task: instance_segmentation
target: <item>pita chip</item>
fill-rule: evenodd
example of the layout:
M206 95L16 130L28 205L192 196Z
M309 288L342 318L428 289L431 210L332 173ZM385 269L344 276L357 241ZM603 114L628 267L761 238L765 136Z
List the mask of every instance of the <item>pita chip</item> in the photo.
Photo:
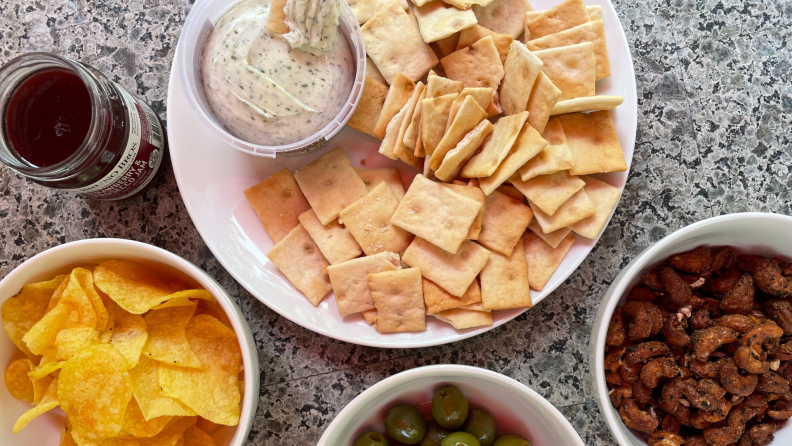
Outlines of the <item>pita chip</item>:
M462 243L465 239L472 224L478 215L481 208L481 203L457 193L439 183L434 182L419 174L414 178L413 182L391 218L391 223L451 253L456 253Z
M591 97L583 97L561 101L556 103L550 114L555 115L571 113L604 110L612 110L623 103L623 96L598 95Z
M525 197L518 189L511 185L503 184L496 189L497 191L514 199L520 202L525 202Z
M575 159L575 165L569 169L570 174L577 175L625 171L628 167L609 111L598 111L589 113L578 113L558 115L567 139L567 144L572 152Z
M437 46L440 50L443 57L455 51L460 37L460 33L455 33L448 37L436 41Z
M327 267L330 282L334 291L339 314L341 317L374 309L375 307L368 284L367 274L396 270L401 268L400 260L398 254L390 252L382 252L375 255L353 259Z
M504 64L504 77L500 87L500 103L504 114L513 115L527 110L528 101L537 77L541 71L543 62L530 51L520 42L516 41L511 44L508 55Z
M557 87L553 83L544 72L540 72L533 87L528 101L527 108L529 114L528 123L542 133L554 107L563 92Z
M444 184L444 186L466 197L477 201L483 205L478 215L474 220L468 232L466 239L473 240L477 240L482 227L482 222L486 197L483 192L479 187L471 185L451 184Z
M567 145L566 138L560 121L557 117L553 117L548 122L542 135L548 145L535 157L531 159L522 167L518 171L521 180L526 181L537 176L551 174L563 170L568 170L574 166L574 158L571 151Z
M348 158L340 148L336 148L307 165L295 171L294 177L322 224L327 224L334 220L345 207L367 193L367 187L353 169Z
M533 10L530 4L527 0L495 0L485 6L474 5L473 10L480 25L497 33L511 35L515 40L524 32L524 21L525 13Z
M495 191L487 199L485 205L481 231L479 235L478 242L485 247L491 250L509 256L528 226L533 217L532 209L521 202L499 192Z
M610 65L603 21L598 20L579 25L563 31L526 42L528 49L532 51L537 51L545 49L561 47L592 41L596 64L596 79L599 80L610 76Z
M386 128L385 136L382 140L379 147L378 152L388 158L395 160L399 159L399 158L394 151L397 145L397 140L401 127L401 125L404 120L409 108L409 100L396 115L394 115Z
M562 228L550 233L544 233L541 228L541 227L536 219L533 219L529 225L528 228L532 231L553 248L556 248L567 236L572 230L568 228Z
M542 290L565 257L574 243L575 239L574 234L569 234L554 248L549 245L533 232L527 232L523 239L523 245L528 266L530 287L537 290Z
M584 187L585 182L578 177L569 175L568 171L564 170L551 174L538 176L527 181L524 181L514 178L513 184L534 204L545 213L550 216L554 215L558 208L562 205L577 192Z
M378 12L387 6L390 0L346 0L358 21L359 25L363 25L369 20ZM399 5L405 10L410 9L407 0L398 0Z
M459 308L447 310L433 314L431 315L439 320L452 325L455 329L460 330L482 326L492 325L493 321L491 312L485 311L478 311Z
M487 36L474 43L469 47L458 50L446 56L440 61L449 79L461 81L467 87L487 87L497 89L504 74L503 65L500 60L500 56L494 43L492 36Z
M366 58L366 76L378 82L379 82L387 87L388 84L384 77L371 59L368 55Z
M376 327L378 316L377 310L375 309L371 309L373 310L367 310L362 312L363 315L367 323L372 326Z
M517 138L528 116L528 112L520 112L522 113L503 117L494 125L492 133L484 143L480 152L472 158L465 166L462 171L461 176L465 178L478 178L491 176L508 154Z
M303 293L313 305L317 306L331 289L329 278L321 272L329 265L316 244L302 225L298 225L284 238L270 249L266 256L280 270L293 286Z
M603 9L601 5L592 5L586 7L589 17L591 21L603 20Z
M485 194L489 195L508 179L512 177L519 168L545 148L547 143L534 128L526 123L521 130L516 140L509 153L493 174L489 177L479 179L480 185Z
M440 166L447 152L453 149L464 137L469 132L488 116L486 112L472 97L465 97L450 126L434 149L432 153L429 165L433 170L437 170ZM427 146L427 154L429 152Z
M400 200L404 195L403 183L398 168L386 168L367 170L363 168L355 167L354 170L363 181L369 192L383 181L388 185L398 200Z
M425 42L430 43L446 38L460 31L475 25L477 22L475 15L472 10L462 10L447 4L441 0L432 0L423 5L414 8L414 13L418 21L420 32Z
M492 253L486 265L480 273L482 305L485 310L497 310L517 308L528 308L532 307L529 284L529 271L522 243L517 243L510 255L506 255L496 252Z
M456 297L462 297L484 267L490 255L489 251L474 242L467 240L463 242L456 254L452 254L420 238L416 237L407 249L402 257L402 261L409 266L420 268L422 275Z
M364 85L360 100L352 116L348 121L347 125L354 129L371 135L377 137L374 131L376 124L381 113L389 90L387 85L379 82L367 76Z
M423 285L424 298L428 314L432 314L451 309L474 304L481 302L481 295L478 281L474 280L461 298L452 295L433 282L424 278Z
M438 64L438 59L428 44L424 42L417 25L407 14L397 1L393 0L386 7L382 9L361 27L367 53L390 85L399 72L414 82L420 79L433 67Z
M596 61L593 50L595 46L590 41L578 44L532 52L543 61L543 71L556 87L561 90L561 100L570 99L595 95L596 67Z
M595 214L596 210L593 202L588 196L584 189L581 189L570 198L551 216L545 214L542 210L529 200L529 203L542 229L546 233L553 232L564 227L570 226Z
M582 0L566 0L561 3L541 13L540 15L525 23L525 34L530 36L531 40L562 31L590 21L586 7Z
M588 176L581 177L586 184L584 187L585 191L593 202L597 212L592 216L576 223L570 226L573 231L589 239L596 239L600 234L604 228L608 219L619 201L621 194L621 190L606 183Z
M413 148L410 148L404 144L404 136L410 123L419 99L425 91L425 85L419 81L407 106L393 148L393 154L407 164L420 170L423 166L423 160L415 157Z
M361 247L364 253L369 256L386 251L402 254L413 239L413 235L391 224L390 220L398 205L399 201L385 182L381 182L365 195L342 211L340 216L345 225Z
M421 101L426 98L426 88L423 88L421 94L417 100L414 111L403 138L403 144L413 151L415 153L416 146L420 129L420 122L422 114L422 105Z
M429 155L432 155L436 147L441 141L445 133L447 125L449 113L453 102L459 95L455 93L433 98L429 98L422 100L421 136L424 150L427 155L425 164L429 166L430 160Z
M491 122L486 119L482 121L462 138L455 148L449 151L443 159L442 163L435 173L435 176L440 180L447 183L458 177L463 167L475 153L488 136L492 133L493 129Z
M474 43L487 36L491 36L500 56L502 64L504 63L509 51L511 45L514 40L511 35L497 33L477 24L460 32L459 35L455 50L459 50L463 48L469 47Z
M426 98L435 98L454 93L461 93L464 87L463 83L435 75L430 73L427 80L427 89Z
M380 333L418 331L425 330L425 308L422 289L421 270L416 268L398 270L375 273L367 275L372 297L377 310L377 329Z
M385 136L387 126L391 122L393 117L399 112L410 99L415 88L415 84L405 76L398 74L392 80L381 111L375 124L373 134L378 138L382 140Z
M496 116L501 113L499 106L499 104L495 104L497 94L492 88L482 87L465 87L462 91L457 99L452 103L449 115L448 123L446 129L447 130L465 98L465 97L470 96L474 98L479 106L487 112L488 117Z
M349 231L335 220L331 221L328 225L322 225L313 210L309 210L299 216L300 222L317 245L324 256L330 264L343 262L358 257L362 252L361 248Z
M273 0L270 6L266 28L269 32L277 34L287 34L290 30L285 22L286 14L284 9L288 0Z
M266 231L275 243L279 242L295 227L299 224L299 215L311 208L309 204L291 173L287 168L273 174L263 181L245 190L244 194L261 221Z

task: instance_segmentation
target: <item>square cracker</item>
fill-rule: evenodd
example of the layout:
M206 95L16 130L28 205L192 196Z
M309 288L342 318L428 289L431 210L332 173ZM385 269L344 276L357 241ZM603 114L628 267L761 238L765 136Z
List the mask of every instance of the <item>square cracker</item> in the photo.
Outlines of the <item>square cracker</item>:
M401 268L399 255L391 252L383 252L373 255L354 259L326 267L335 296L339 314L342 317L351 314L375 309L375 307L368 284L367 274L396 270Z
M302 225L298 224L288 235L270 249L266 256L282 272L295 288L302 292L311 303L316 306L320 303L331 289L330 280L322 272L329 264L320 251L316 244Z
M561 90L561 100L591 96L595 96L596 66L596 60L594 54L594 45L590 42L583 43L532 52L543 61L543 71L554 85Z
M469 47L458 50L446 56L440 61L448 78L460 81L467 87L487 87L497 89L504 74L503 65L500 60L500 56L495 45L492 36L487 36L474 43Z
M425 162L428 165L430 161L430 157L444 136L449 114L452 104L459 94L453 93L434 98L426 98L422 102L421 136L424 149L427 155ZM431 78L429 81L431 86Z
M533 213L530 207L502 193L496 191L487 197L482 223L482 229L479 235L478 242L485 247L491 250L509 256L528 226L533 217Z
M594 239L602 232L608 219L619 201L621 194L621 190L597 179L587 176L580 177L587 184L583 187L596 208L596 213L590 217L580 221L570 226L575 232L587 238Z
M565 1L541 13L540 15L525 23L525 28L526 36L530 36L531 40L535 39L565 30L590 21L589 15L583 0L565 0Z
M377 310L377 329L380 333L395 332L420 331L426 329L425 318L425 309L422 288L421 270L417 268L406 269L368 274L368 280L371 294Z
M596 209L592 201L588 196L584 189L581 189L569 199L555 212L553 216L549 216L529 200L529 203L543 231L549 233L574 224L595 214Z
M539 131L539 133L543 133L546 125L554 107L558 102L563 92L554 85L544 72L540 72L532 88L526 109L529 113L528 123Z
M404 195L404 191L403 184L399 170L396 168L384 168L367 170L367 169L360 167L354 167L355 171L364 183L369 191L373 189L383 181L388 185L398 200L400 200Z
M388 86L375 80L366 75L363 91L357 107L348 122L347 125L354 129L371 135L377 137L374 131L376 124L381 113L389 90Z
M477 24L460 32L459 34L459 38L456 44L455 50L459 50L463 48L469 47L474 43L487 36L491 36L500 56L502 64L504 63L510 48L510 46L514 40L512 36L504 34L497 33Z
M330 264L334 264L342 262L358 257L362 252L361 248L349 231L335 220L326 225L322 225L315 213L311 208L299 216L299 221L317 245L324 256Z
M504 184L497 187L497 191L514 199L521 202L525 202L525 197L518 189L511 185Z
M420 131L420 122L422 114L422 100L426 98L427 89L423 88L421 93L417 100L413 114L409 122L404 136L402 142L408 148L417 156L417 144ZM421 169L423 164L421 163Z
M387 93L381 112L378 116L374 127L373 134L381 140L385 137L386 129L392 119L404 106L410 99L415 88L415 84L405 76L397 73L390 81L390 87Z
M486 197L483 192L479 187L469 185L449 184L444 184L444 186L466 197L477 201L483 205L478 215L474 220L465 239L473 240L477 240L482 226L482 221Z
M447 4L441 0L432 0L421 6L413 8L415 15L418 20L420 32L425 42L434 42L448 37L460 31L475 25L477 22L475 15L472 10L462 10Z
M439 183L434 182L419 174L414 179L410 187L391 218L391 223L420 237L451 253L456 253L460 245L464 241L473 222L478 215L482 205L478 202L455 192Z
M623 97L612 95L597 95L592 97L584 97L566 100L557 102L550 112L551 116L578 112L583 112L615 109L619 105L623 104Z
M482 305L485 310L497 310L519 308L530 308L532 305L529 286L529 273L522 243L517 243L510 255L503 255L494 251L490 257L480 276L481 283Z
M526 181L537 176L551 174L563 170L568 170L574 166L574 158L571 151L567 145L566 138L561 125L560 121L557 117L553 117L548 122L542 135L547 142L547 146L535 157L531 159L522 167L518 171L521 180Z
M564 259L575 240L574 234L569 234L554 248L549 245L533 232L527 232L523 239L523 245L528 266L530 287L537 290L542 290L553 274Z
M478 311L459 308L456 308L432 314L437 319L450 324L456 329L459 330L483 326L492 325L493 321L491 313L486 311Z
M463 167L476 152L485 140L493 131L493 126L489 120L482 120L479 124L462 138L455 148L449 151L443 159L442 163L435 173L436 178L444 182L448 182L453 180L458 177Z
M420 238L416 237L407 249L402 257L402 261L409 266L420 268L423 276L432 281L454 296L462 297L487 262L490 252L476 243L467 240L463 242L456 254L451 254Z
M405 118L411 103L408 101L397 114L393 116L393 117L386 127L385 135L380 144L378 151L379 153L388 158L395 160L399 159L399 158L394 151L397 145L397 139L401 129L401 125Z
M585 182L577 176L572 176L565 170L551 174L538 176L527 181L523 181L513 177L512 184L520 190L529 200L546 214L551 216L568 200L575 194L584 187Z
M572 175L583 175L599 173L626 171L628 167L609 111L596 111L598 112L568 114L559 116L567 141L568 146L572 152L575 159L575 165L569 170Z
M449 114L449 118L446 130L447 131L463 102L466 97L469 96L473 97L478 105L487 112L488 117L492 117L501 113L500 107L497 103L497 94L492 88L484 87L465 87L452 104Z
M543 62L523 45L519 40L511 43L508 54L504 63L504 77L500 87L500 104L505 115L513 115L527 110L528 101L537 77L541 71Z
M401 73L414 82L420 79L433 67L438 64L438 59L428 44L424 41L416 24L399 5L397 1L393 0L361 27L367 52L390 85L397 73Z
M527 0L495 0L487 6L483 6L474 5L473 10L478 20L478 24L497 33L511 35L515 40L524 32L524 17L526 12L534 10Z
M490 194L508 179L522 166L546 147L546 142L533 127L526 123L523 126L516 140L509 153L493 174L489 177L479 179L480 185L485 194Z
M567 236L572 230L568 228L562 228L550 233L544 233L541 227L536 219L533 219L529 225L528 228L545 241L549 245L553 248L556 248Z
M327 224L337 217L344 208L367 193L367 187L353 169L348 158L340 148L336 148L307 165L295 171L294 177L322 224Z
M434 98L455 93L461 93L464 87L463 83L460 81L456 81L435 75L430 73L427 79L427 87L426 98Z
M601 20L596 20L579 25L563 31L526 42L526 45L529 50L534 51L565 46L572 45L584 42L592 42L594 46L594 52L596 64L596 80L608 77L611 75L609 57L605 37L604 22Z
M358 21L359 25L363 25L375 15L379 11L387 6L390 0L348 0L347 2L349 5ZM398 0L399 4L405 11L410 9L410 7L407 0Z
M270 6L266 28L269 32L277 34L285 34L290 31L285 22L286 14L284 9L288 0L273 0Z
M373 326L376 328L378 316L377 310L375 309L371 309L373 310L367 310L362 312L363 315L365 319L368 324Z
M480 152L471 158L469 162L462 168L461 176L465 178L478 178L491 176L508 154L515 142L528 116L527 112L520 113L503 117L496 122L493 127L493 131L489 138L483 144Z
M460 37L460 33L455 33L455 34L435 42L440 50L443 57L455 51Z
M308 210L310 206L293 176L288 169L284 169L271 175L263 181L245 190L244 194L261 221L266 231L275 243L279 242L295 227L299 224L299 215Z
M451 124L435 148L429 161L429 165L433 170L437 170L440 166L447 152L454 148L464 137L469 132L487 117L487 113L476 101L473 97L467 96L463 101Z
M423 285L424 299L428 314L432 314L447 310L481 302L481 293L478 283L475 279L462 297L455 297L433 282L424 278Z
M413 235L394 225L390 222L392 216L400 202L385 182L381 182L364 196L344 209L340 214L342 221L361 247L366 255L372 255L385 251L402 254L413 239Z
M419 100L425 91L425 85L420 81L416 87L410 100L407 105L406 111L402 119L398 133L393 148L393 154L407 164L420 170L423 166L423 160L415 157L414 153L414 149L407 147L404 143L404 136L412 120L412 118Z

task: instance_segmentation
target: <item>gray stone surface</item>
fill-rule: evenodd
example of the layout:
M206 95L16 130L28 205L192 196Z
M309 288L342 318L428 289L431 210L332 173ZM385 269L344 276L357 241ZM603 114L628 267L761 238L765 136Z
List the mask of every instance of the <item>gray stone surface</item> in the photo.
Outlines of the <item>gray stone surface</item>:
M620 0L615 4L630 44L635 64L639 96L638 139L628 186L609 228L585 262L554 294L517 319L482 336L451 345L414 350L382 350L351 345L316 335L275 314L239 286L214 258L198 234L187 213L170 170L158 186L141 198L119 203L98 203L39 187L6 169L0 169L0 277L42 250L70 241L94 237L121 237L155 244L189 259L216 277L240 303L254 331L262 368L260 405L249 443L256 446L314 444L337 413L360 392L386 377L412 367L441 363L468 364L497 371L529 385L553 403L569 418L588 446L614 443L591 395L587 357L590 329L601 297L622 266L650 244L677 229L710 216L751 210L792 214L792 56L790 52L792 5L788 0L652 0L636 2ZM169 68L183 21L190 8L191 0L3 0L0 4L0 63L26 51L51 51L89 63L146 100L164 117Z

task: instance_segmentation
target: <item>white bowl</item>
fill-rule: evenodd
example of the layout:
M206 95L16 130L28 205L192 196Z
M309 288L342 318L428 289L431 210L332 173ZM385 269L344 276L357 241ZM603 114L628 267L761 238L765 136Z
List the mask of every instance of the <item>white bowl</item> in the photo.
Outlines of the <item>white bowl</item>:
M239 424L233 427L222 427L211 433L218 446L242 446L246 440L255 415L259 394L259 366L255 344L250 329L241 312L227 292L205 272L190 262L172 253L144 243L118 239L90 239L65 244L45 251L26 261L0 281L0 306L7 299L17 294L24 284L52 279L55 275L66 273L76 266L112 259L126 259L157 266L187 283L194 282L210 292L224 311L239 340L243 360L245 386ZM17 400L10 395L4 385L0 385L0 445L59 445L60 431L64 423L64 413L58 408L35 419L17 435L12 434L13 426L18 417L30 408L30 404ZM21 356L4 329L0 336L0 365L3 371L12 360Z
M550 403L530 388L508 377L485 369L458 365L433 365L414 369L397 374L376 384L358 396L339 413L318 442L317 446L351 446L358 437L368 431L385 432L383 420L388 409L397 404L407 404L425 410L437 388L447 385L455 385L468 398L471 407L487 409L498 423L499 433L515 433L525 438L534 446L580 446L584 444L567 419Z
M645 446L647 443L640 434L627 428L623 423L618 413L609 400L604 368L605 339L609 323L616 306L625 303L626 292L637 283L642 272L653 269L671 255L691 250L701 245L716 246L728 245L737 248L741 251L771 257L792 258L792 217L766 213L742 213L721 216L701 221L674 232L649 247L627 265L613 282L602 301L595 321L590 344L590 360L592 383L600 410L618 444L622 446ZM775 433L774 445L792 445L792 425L788 424L782 429Z

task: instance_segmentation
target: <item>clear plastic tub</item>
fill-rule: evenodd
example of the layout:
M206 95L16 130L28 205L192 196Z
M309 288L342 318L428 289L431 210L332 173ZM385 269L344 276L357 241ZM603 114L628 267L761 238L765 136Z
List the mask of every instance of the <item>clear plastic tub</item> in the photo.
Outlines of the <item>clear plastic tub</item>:
M231 134L216 118L206 100L202 83L200 64L204 43L218 21L226 11L241 0L198 0L192 8L183 27L180 39L180 53L177 59L178 70L191 106L205 124L219 137L238 150L257 156L274 158L278 155L285 156L300 156L316 150L322 147L343 128L354 112L362 93L365 78L366 62L365 44L360 27L352 11L345 1L340 0L339 29L342 36L346 39L355 60L355 80L348 98L338 115L327 125L311 136L295 143L277 146L260 145L245 141Z

